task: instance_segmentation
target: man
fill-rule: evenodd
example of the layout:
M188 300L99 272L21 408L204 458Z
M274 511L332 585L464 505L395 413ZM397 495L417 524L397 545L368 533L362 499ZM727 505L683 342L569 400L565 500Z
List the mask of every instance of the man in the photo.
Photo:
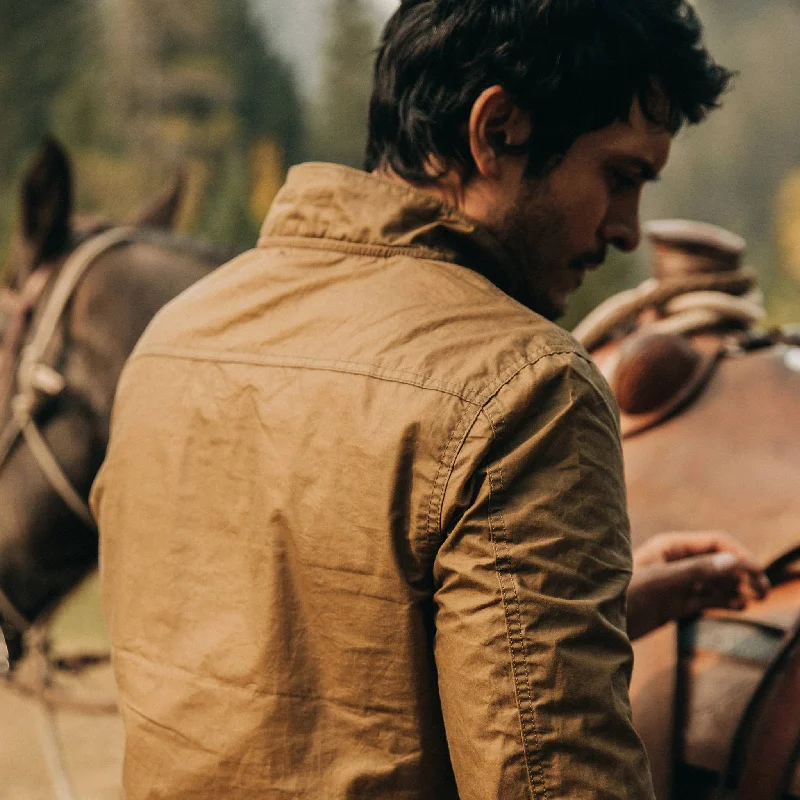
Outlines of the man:
M698 122L715 106L730 77L703 49L697 17L683 0L431 0L403 3L387 25L377 57L366 174L327 164L294 169L264 224L259 245L170 303L144 335L120 382L108 457L92 493L101 531L103 592L127 737L124 783L127 798L392 798L485 800L652 797L646 755L631 725L627 688L631 662L624 612L631 560L616 409L610 391L579 345L552 323L587 271L601 265L609 245L631 251L639 242L638 208L642 187L660 174L680 124Z

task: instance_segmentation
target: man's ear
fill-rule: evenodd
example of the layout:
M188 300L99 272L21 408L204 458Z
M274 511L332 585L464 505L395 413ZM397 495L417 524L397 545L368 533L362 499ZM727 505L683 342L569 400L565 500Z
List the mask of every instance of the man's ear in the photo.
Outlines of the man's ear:
M32 252L32 264L36 264L59 255L65 251L68 245L72 207L72 173L69 159L65 151L55 139L47 137L41 147L36 159L23 178L21 198L22 233L26 244Z
M530 114L516 106L508 92L501 86L495 85L483 91L473 105L469 121L469 140L471 153L478 172L486 178L499 178L502 169L503 159L511 155L519 157L522 147L529 141L532 131L532 124Z

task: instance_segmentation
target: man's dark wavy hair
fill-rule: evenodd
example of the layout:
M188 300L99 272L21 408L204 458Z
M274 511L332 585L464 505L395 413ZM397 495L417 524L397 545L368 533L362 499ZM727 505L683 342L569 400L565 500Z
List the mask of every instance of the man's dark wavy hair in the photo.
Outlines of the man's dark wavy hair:
M431 164L454 165L468 178L474 168L465 131L472 106L483 90L497 84L507 89L517 106L532 113L535 133L527 146L530 174L544 174L557 163L579 136L628 118L634 98L638 98L647 117L676 133L685 123L699 123L717 105L733 74L715 63L703 44L701 22L687 0L404 0L385 28L377 54L373 94L371 100L366 169L387 168L412 183L431 184L441 175L431 173Z

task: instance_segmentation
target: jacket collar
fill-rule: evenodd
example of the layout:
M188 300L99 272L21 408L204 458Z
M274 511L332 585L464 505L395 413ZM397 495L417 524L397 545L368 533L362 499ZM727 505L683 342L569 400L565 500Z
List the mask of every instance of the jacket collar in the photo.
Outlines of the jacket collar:
M376 248L409 252L420 257L457 263L482 275L512 297L524 302L524 284L514 262L506 253L497 238L487 229L454 208L412 187L343 166L333 164L309 163L290 168L286 183L278 194L262 227L259 246L268 246L279 239L292 238L311 239L363 247L366 252Z

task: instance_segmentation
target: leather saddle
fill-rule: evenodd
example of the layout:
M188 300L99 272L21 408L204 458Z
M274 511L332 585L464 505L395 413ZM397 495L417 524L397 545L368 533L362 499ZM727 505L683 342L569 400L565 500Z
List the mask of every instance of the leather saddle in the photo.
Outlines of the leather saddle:
M701 483L684 492L690 469L660 481L672 445L683 444L681 465L699 461L705 466L736 475L736 464L714 459L719 451L731 459L729 449L714 447L714 437L737 417L721 415L719 430L711 425L727 392L734 390L727 358L781 342L796 347L800 341L787 331L755 331L758 313L752 298L756 277L741 267L744 240L711 226L673 221L654 225L649 231L655 252L655 278L603 305L575 331L613 388L620 407L622 434L628 440L656 427L661 429L625 444L629 491L634 495L631 518L641 537L663 530L684 528L688 520L716 518L723 512L739 510L734 492L710 490L698 500ZM710 611L696 619L668 626L634 643L635 659L631 692L635 724L648 749L658 800L775 800L800 797L800 568L800 548L795 548L769 565L768 572L774 588L764 600L750 604L744 612ZM767 559L796 543L794 519L790 528L762 549ZM772 376L772 358L752 358L756 374ZM666 422L694 406L695 411L671 432ZM778 525L778 515L750 531L752 548L757 531ZM711 507L718 497L725 497L732 508ZM695 447L705 447L709 452L692 456ZM735 374L754 372L743 367ZM764 401L773 396L765 388Z
M696 619L670 624L634 643L635 661L631 693L635 725L647 748L658 800L797 800L800 796L800 615L800 574L792 561L800 556L800 547L767 568L774 588L764 600L751 603L744 612L708 611Z
M753 603L743 612L709 611L700 618L680 625L678 637L679 670L675 712L678 731L674 788L689 784L696 791L713 787L712 796L721 800L775 800L786 797L800 798L800 674L800 577L795 560L800 556L800 548L796 548L766 569L774 588L764 600ZM679 796L689 798L689 791L679 791Z
M686 336L669 333L650 333L643 329L617 340L601 350L592 353L592 357L611 386L619 405L622 436L627 438L652 428L687 408L701 393L711 377L724 351L720 344L702 349Z
M750 346L756 338L748 329L763 316L763 309L746 296L755 290L756 275L740 266L746 246L742 238L715 226L689 221L671 220L650 223L647 230L655 255L655 277L634 290L620 294L598 307L573 333L584 343L614 392L620 409L623 438L633 436L656 426L685 409L701 395L720 360L730 351L733 344Z

